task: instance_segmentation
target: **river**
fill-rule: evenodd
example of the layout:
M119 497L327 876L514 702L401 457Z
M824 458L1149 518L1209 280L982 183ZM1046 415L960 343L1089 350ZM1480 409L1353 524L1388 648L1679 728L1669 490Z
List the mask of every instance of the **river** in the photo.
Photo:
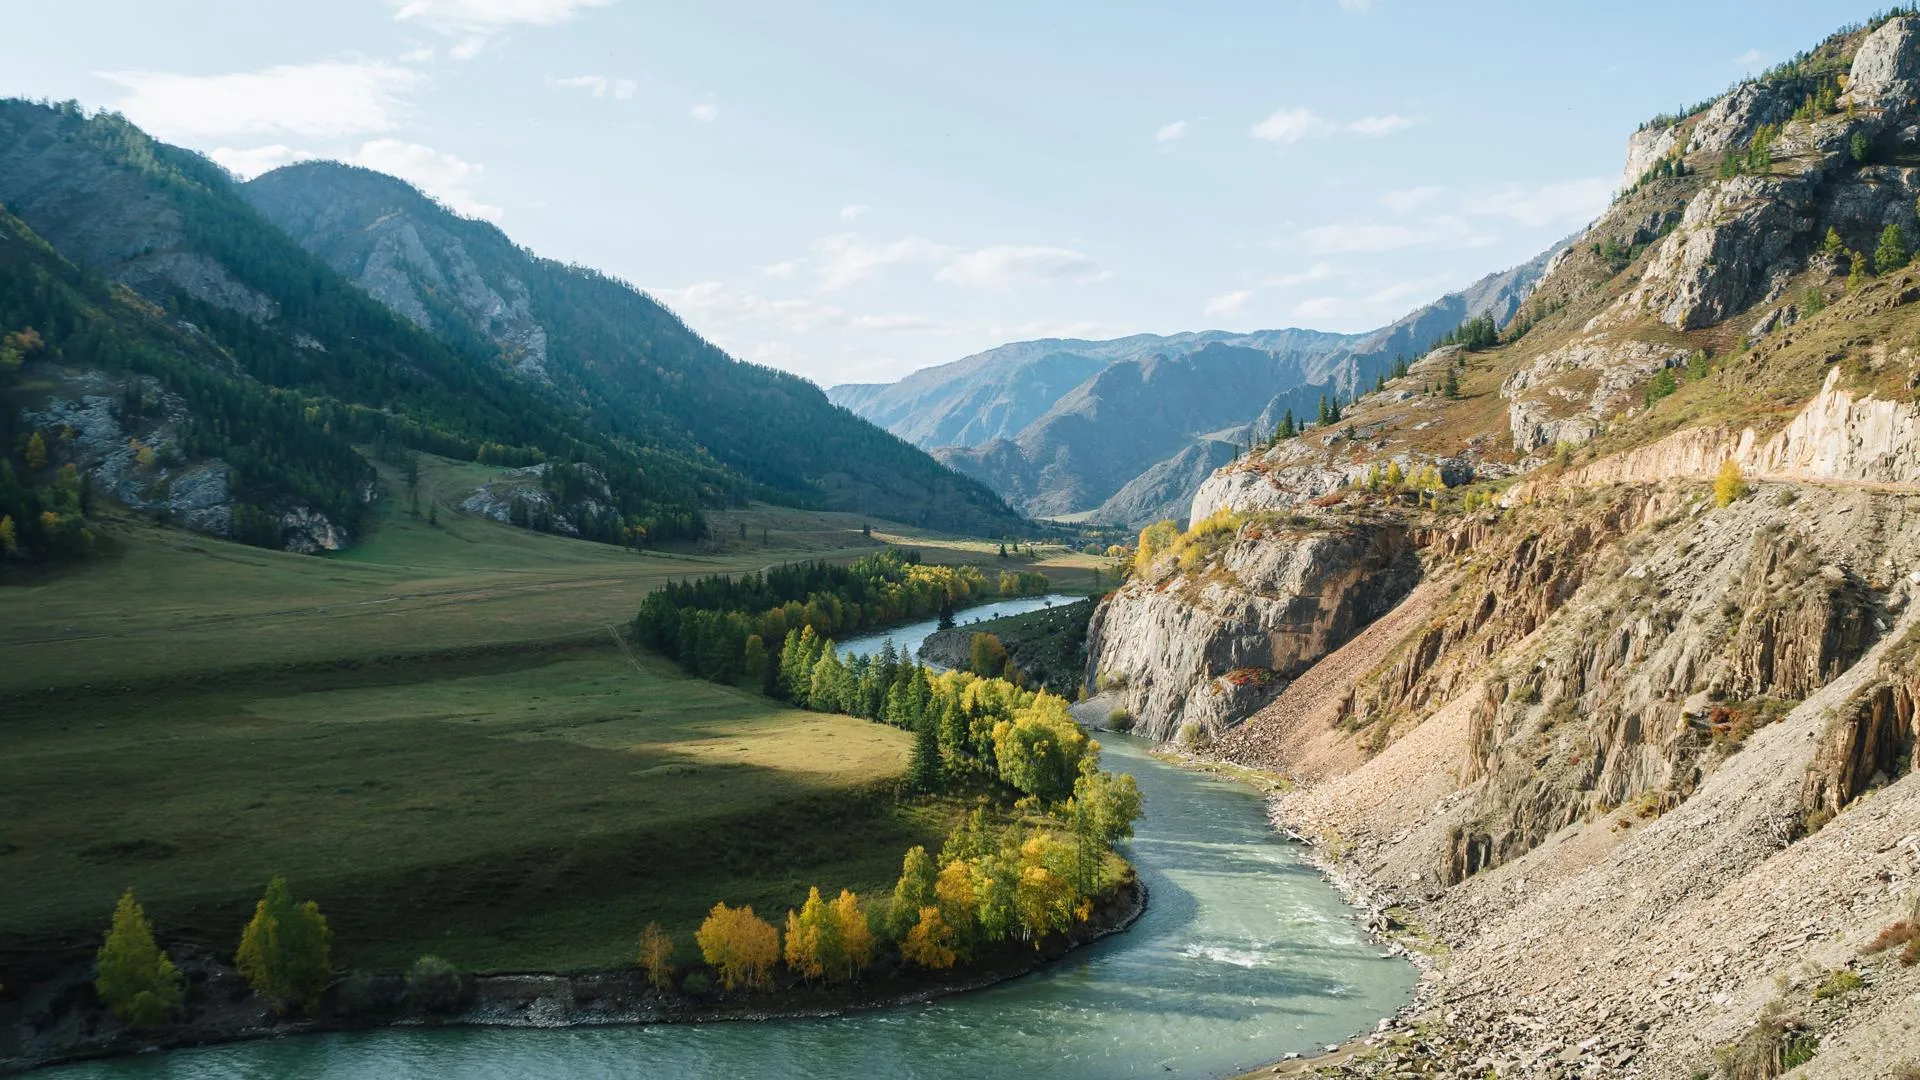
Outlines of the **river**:
M1160 763L1139 739L1105 735L1105 764L1137 777L1146 805L1129 853L1151 893L1148 909L1132 929L1080 950L1046 971L981 991L838 1019L562 1029L401 1028L290 1038L172 1052L50 1070L59 1080L307 1080L311 1078L472 1078L621 1077L942 1078L1058 1077L1080 1080L1120 1077L1205 1078L1231 1074L1296 1051L1308 1053L1368 1028L1409 1000L1416 970L1403 959L1384 959L1338 896L1302 858L1304 850L1269 829L1260 798L1246 786Z
M925 620L837 643L838 650L843 656L874 655L880 652L886 641L891 640L904 658L914 658L925 639L938 630L938 620ZM963 627L972 623L1005 616L1023 614L1049 607L1079 602L1087 598L1060 594L999 600L967 608L956 613L956 626Z

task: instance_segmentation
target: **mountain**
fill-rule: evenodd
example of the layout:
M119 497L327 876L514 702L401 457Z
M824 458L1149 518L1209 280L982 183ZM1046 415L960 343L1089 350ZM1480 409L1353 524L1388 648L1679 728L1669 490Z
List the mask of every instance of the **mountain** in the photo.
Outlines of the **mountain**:
M830 391L837 401L905 437L934 448L936 458L985 483L1028 515L1132 526L1167 517L1181 518L1205 474L1226 455L1271 432L1288 410L1301 420L1315 416L1321 396L1345 398L1471 318L1488 315L1504 326L1562 244L1523 265L1487 277L1368 334L1346 335L1291 329L1239 334L1211 331L1166 336L1142 335L1102 342L1048 340L1009 345L914 374L891 386L840 386ZM1053 387L1081 370L1092 374L1040 407ZM1038 414L1010 434L1003 433L1028 414Z
M243 185L242 197L310 252L412 324L476 354L489 352L526 381L551 386L561 400L579 402L584 420L617 439L708 457L755 484L760 496L882 516L915 524L991 535L1016 526L1014 516L979 484L958 477L916 449L839 409L812 383L791 374L735 360L701 338L651 297L605 274L532 255L489 223L457 217L402 181L364 169L317 161L274 170Z
M1351 1075L1902 1077L1913 1073L1913 995L1920 992L1916 921L1920 783L1920 269L1920 17L1898 11L1844 31L1685 115L1656 118L1630 141L1628 184L1602 216L1549 266L1504 331L1442 346L1352 402L1339 422L1261 444L1213 473L1194 496L1185 533L1143 532L1128 582L1101 603L1088 629L1087 717L1131 716L1132 732L1287 781L1272 805L1275 822L1316 844L1388 935L1447 960L1427 973L1422 1005L1368 1037Z
M981 446L998 438L1010 438L1046 413L1057 401L1110 363L1156 356L1179 357L1216 343L1300 354L1331 351L1356 339L1352 336L1293 329L1242 334L1208 331L1166 335L1140 334L1111 340L1045 339L1004 345L954 362L920 370L893 384L844 384L828 389L830 399L924 448Z
M35 281L55 271L41 260L4 260L15 302L0 336L32 331L41 347L10 351L47 369L32 381L55 385L53 394L9 395L49 451L21 465L43 489L65 464L85 469L85 481L193 527L270 546L312 550L348 545L377 489L366 461L334 455L346 443L397 463L413 449L505 467L498 500L473 504L479 512L606 542L699 536L704 508L760 497L796 505L845 509L960 531L1002 533L1019 521L992 493L830 403L811 383L727 358L646 297L603 276L533 259L489 227L459 220L391 178L318 166L296 175L321 178L303 190L290 181L262 186L262 204L304 206L319 221L401 221L423 245L444 234L482 253L472 265L435 264L439 279L402 258L388 263L386 274L422 273L417 308L397 313L314 256L253 207L227 173L195 154L156 142L118 116L18 101L0 101L0 197L23 244L45 243L57 257L71 295L40 291ZM144 303L144 367L73 333L62 312L88 306L125 329L119 289ZM172 416L135 490L109 461L126 448L138 406L150 390ZM326 179L348 178L382 194L382 213L365 217L369 197L343 183L338 208L318 214L314 197ZM261 406L214 404L220 380ZM313 461L309 428L336 442ZM270 432L255 428L261 408L275 415ZM193 491L193 507L179 507L181 489ZM476 317L475 300L498 309Z

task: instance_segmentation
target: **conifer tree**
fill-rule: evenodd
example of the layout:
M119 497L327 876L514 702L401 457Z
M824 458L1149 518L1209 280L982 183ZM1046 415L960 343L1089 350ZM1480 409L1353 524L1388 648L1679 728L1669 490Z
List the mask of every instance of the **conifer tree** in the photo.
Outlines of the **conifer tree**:
M1899 224L1888 224L1883 231L1876 250L1874 264L1876 273L1882 275L1891 273L1906 266L1911 256Z
M1454 368L1449 367L1446 373L1443 388L1444 396L1449 399L1459 399L1459 385L1457 376Z
M932 719L923 719L916 724L914 730L915 737L906 776L907 790L920 793L929 793L938 789L941 770L941 760L937 733Z
M285 1014L296 1008L311 1012L331 976L331 931L314 901L294 902L283 877L274 876L243 933L235 964L255 991L272 1002L276 1011Z
M179 971L155 941L150 923L130 888L124 892L115 909L111 927L96 957L95 989L103 1003L119 1018L136 1028L150 1028L165 1022L178 1014L182 993L182 980Z

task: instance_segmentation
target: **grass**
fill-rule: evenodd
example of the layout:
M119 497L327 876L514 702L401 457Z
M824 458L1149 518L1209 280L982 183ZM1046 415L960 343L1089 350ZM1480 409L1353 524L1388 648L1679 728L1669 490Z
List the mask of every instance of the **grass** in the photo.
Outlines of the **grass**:
M658 919L691 951L691 929L717 899L781 914L813 885L884 897L909 845L939 842L956 808L896 797L909 737L884 725L787 709L761 696L686 678L656 658L628 656L612 636L654 586L685 576L749 570L799 558L851 559L889 541L918 546L930 561L996 564L997 546L839 514L757 506L714 514L713 542L644 554L521 530L456 511L458 500L496 470L423 457L421 519L412 517L393 469L360 545L322 558L271 552L200 537L106 511L101 557L0 588L7 615L0 643L0 980L13 985L91 953L121 888L134 886L166 943L229 951L269 874L282 873L330 916L339 964L400 972L426 952L478 970L567 970L625 963L645 922ZM1044 547L1032 562L1067 587L1093 588L1100 560Z
M0 955L13 967L85 953L123 886L135 888L167 940L229 950L265 879L281 872L330 916L342 964L397 971L428 950L464 967L498 970L598 967L624 962L644 922L655 918L684 939L715 899L777 912L801 901L809 884L883 895L908 845L938 840L949 816L941 805L900 803L892 792L907 760L907 734L862 720L789 710L757 695L686 678L650 657L634 661L612 647L384 664L348 671L236 680L113 698L79 694L10 719L0 769Z
M423 457L421 490L438 504L438 526L406 514L404 488L384 465L387 496L375 504L368 536L347 552L317 557L268 551L154 526L139 517L102 513L103 553L91 562L0 588L7 617L0 638L9 662L0 668L0 697L55 688L133 686L236 670L364 663L408 655L604 637L607 627L628 620L648 591L670 580L719 572L739 572L804 558L853 559L887 542L916 547L931 562L976 562L991 572L1000 566L994 543L945 536L849 515L760 506L713 514L715 541L679 550L640 553L512 527L455 510L459 497L495 472L487 467ZM1008 559L1005 565L1041 569L1066 591L1095 591L1103 559L1044 547L1034 561ZM742 523L749 524L750 542L737 540Z

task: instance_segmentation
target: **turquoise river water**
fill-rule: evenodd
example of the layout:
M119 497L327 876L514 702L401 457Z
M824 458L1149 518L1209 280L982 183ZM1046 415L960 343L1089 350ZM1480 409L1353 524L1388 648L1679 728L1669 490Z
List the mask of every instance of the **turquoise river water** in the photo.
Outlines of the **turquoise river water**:
M514 1080L549 1077L949 1079L1051 1077L1086 1080L1126 1077L1205 1078L1229 1075L1297 1051L1309 1053L1370 1027L1407 1001L1416 975L1410 963L1383 957L1337 894L1303 859L1304 850L1271 831L1260 798L1245 786L1161 763L1140 740L1106 735L1104 763L1137 777L1146 807L1129 852L1151 894L1147 911L1130 930L1078 951L1047 970L981 991L835 1019L554 1029L410 1028L287 1038L151 1055L50 1070L48 1080L294 1080L354 1078ZM890 634L904 645L914 627Z

